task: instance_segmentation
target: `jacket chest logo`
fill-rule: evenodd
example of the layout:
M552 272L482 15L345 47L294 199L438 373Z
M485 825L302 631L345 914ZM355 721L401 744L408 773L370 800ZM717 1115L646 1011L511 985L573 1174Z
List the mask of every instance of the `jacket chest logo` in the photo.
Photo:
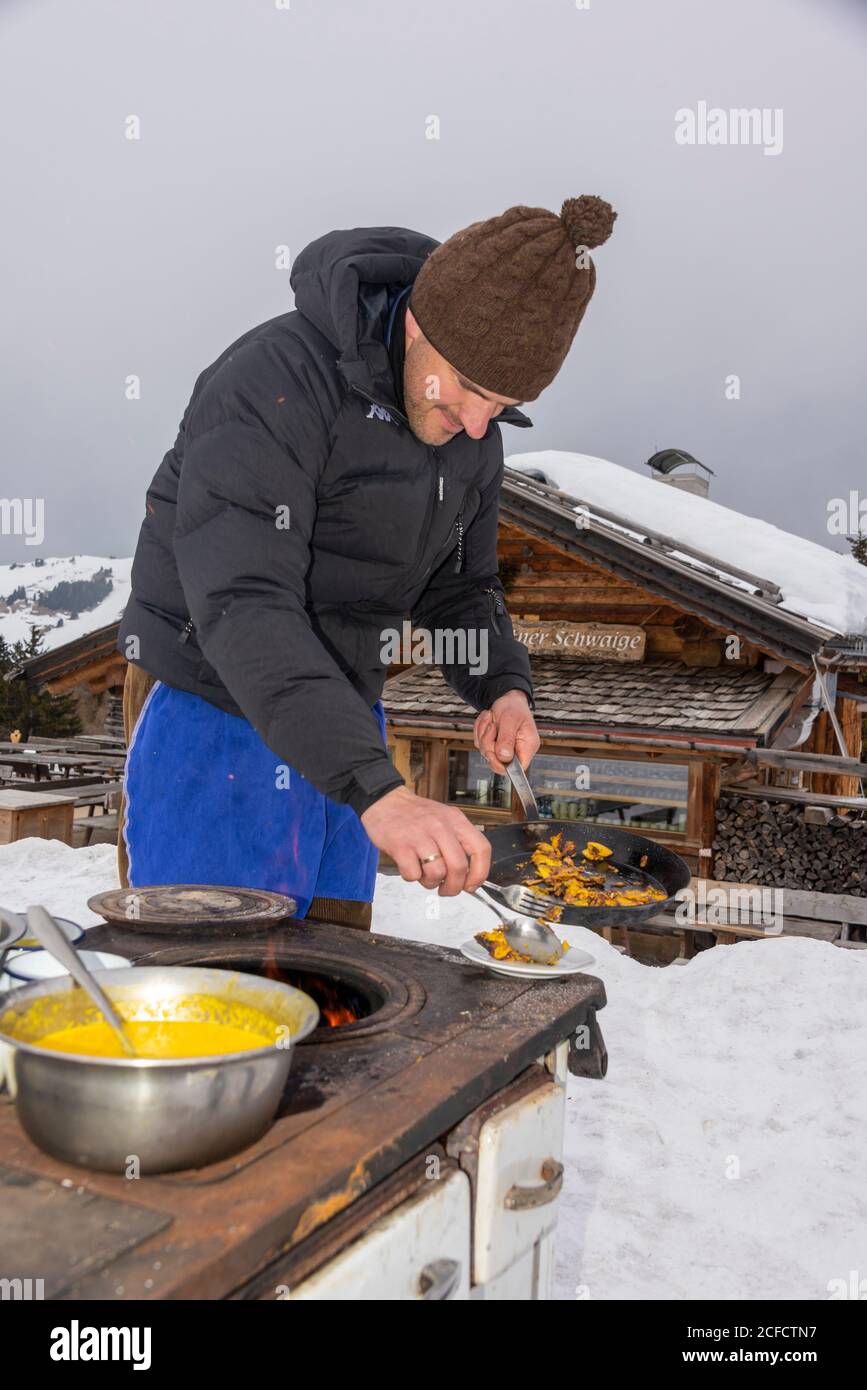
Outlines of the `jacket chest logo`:
M382 420L392 424L392 418L389 412L383 407L375 403L371 403L367 414L365 418L370 419L374 418Z

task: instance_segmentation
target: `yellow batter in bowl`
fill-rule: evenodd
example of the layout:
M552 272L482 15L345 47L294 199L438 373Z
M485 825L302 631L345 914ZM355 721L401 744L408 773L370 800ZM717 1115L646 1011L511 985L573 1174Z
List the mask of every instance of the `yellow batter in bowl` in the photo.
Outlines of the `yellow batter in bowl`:
M222 1001L202 995L134 1009L140 1017L123 1019L125 1029L138 1057L150 1059L174 1060L233 1054L273 1045L278 1034L273 1021L252 1006ZM119 1041L107 1023L97 1019L48 1029L40 1036L32 1038L33 1046L74 1055L108 1058L125 1057ZM33 1008L33 1014L45 1009L47 1001L38 1001Z
M180 1021L172 1022L125 1022L125 1030L138 1056L150 1059L174 1059L231 1054L268 1046L273 1038L229 1025ZM126 1055L112 1029L106 1023L93 1023L60 1030L42 1037L35 1045L42 1048L74 1054L101 1057L122 1057Z

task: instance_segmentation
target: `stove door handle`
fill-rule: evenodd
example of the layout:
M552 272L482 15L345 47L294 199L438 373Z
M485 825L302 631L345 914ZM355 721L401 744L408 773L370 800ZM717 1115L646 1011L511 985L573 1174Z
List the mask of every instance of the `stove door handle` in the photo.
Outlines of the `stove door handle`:
M438 1301L451 1299L460 1282L461 1268L460 1262L452 1259L440 1259L431 1262L423 1268L419 1280L420 1300Z
M564 1172L564 1164L550 1158L543 1163L541 1172L543 1183L530 1186L514 1185L507 1192L504 1199L504 1204L507 1209L517 1211L534 1209L552 1202L559 1194L562 1187Z

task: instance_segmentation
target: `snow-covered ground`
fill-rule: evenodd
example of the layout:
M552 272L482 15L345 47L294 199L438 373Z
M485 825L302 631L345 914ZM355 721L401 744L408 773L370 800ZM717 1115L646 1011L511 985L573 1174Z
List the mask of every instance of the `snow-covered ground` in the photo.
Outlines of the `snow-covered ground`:
M553 450L509 455L505 465L520 472L539 468L563 491L592 510L595 505L631 523L640 535L644 527L707 552L722 566L729 564L778 585L782 592L781 606L839 634L867 634L867 568L850 556L782 530L766 521L656 481L647 475L594 456Z
M99 557L80 555L66 558L46 558L43 565L19 562L14 565L0 565L0 601L23 585L27 597L25 601L17 601L10 608L0 602L0 634L9 644L29 638L32 627L46 628L43 639L43 650L49 650L104 627L120 618L130 595L132 558ZM35 599L39 593L49 591L62 581L89 580L101 569L109 569L112 575L112 591L100 602L74 619L60 612L38 613ZM64 621L61 627L54 626L61 615Z
M652 969L625 957L590 932L569 929L569 940L596 957L588 971L604 980L609 1003L599 1017L610 1058L605 1080L569 1079L565 1183L561 1203L556 1293L560 1299L828 1299L830 1281L867 1277L867 1091L862 1074L867 1045L867 954L799 937L706 950L688 964ZM87 926L99 920L86 908L86 897L116 885L114 846L71 849L57 841L30 839L0 848L0 903L18 911L36 901ZM383 934L456 946L488 920L484 906L468 898L440 899L392 876L379 875L373 925Z

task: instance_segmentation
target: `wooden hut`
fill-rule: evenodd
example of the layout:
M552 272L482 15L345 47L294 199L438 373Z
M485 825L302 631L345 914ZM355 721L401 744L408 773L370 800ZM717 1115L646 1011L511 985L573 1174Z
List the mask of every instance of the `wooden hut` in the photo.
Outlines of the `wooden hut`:
M725 851L718 838L722 797L789 799L821 810L820 820L854 816L867 806L860 781L861 719L866 697L867 643L863 633L841 633L789 605L779 583L763 574L760 552L746 569L715 553L711 524L691 544L554 486L543 473L507 470L502 496L498 550L501 576L517 635L530 647L541 748L531 767L531 779L543 814L631 826L679 850L698 876L711 877ZM409 784L421 793L459 806L475 821L491 824L521 814L504 778L494 776L472 744L473 711L451 690L435 667L420 665L404 669L387 683L384 698L392 756ZM701 519L701 490L688 500ZM867 631L867 575L864 571L864 612ZM812 544L791 536L793 546Z

